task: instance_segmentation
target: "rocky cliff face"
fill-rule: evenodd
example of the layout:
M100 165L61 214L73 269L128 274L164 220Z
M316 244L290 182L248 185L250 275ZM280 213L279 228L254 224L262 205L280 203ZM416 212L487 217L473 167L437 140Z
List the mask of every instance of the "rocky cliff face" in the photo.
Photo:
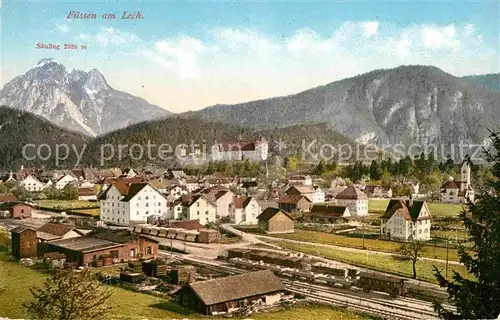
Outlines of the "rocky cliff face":
M127 126L134 123L167 116L169 112L157 106L149 104L146 100L111 88L101 73L96 68L88 72L79 70L67 71L64 65L58 63L52 59L43 59L34 67L30 69L24 74L15 78L4 86L0 93L0 104L39 115L62 127L84 133L93 136L98 135Z
M459 141L481 143L488 135L487 129L500 125L500 93L448 74L437 68L425 66L403 66L386 70L378 70L318 87L290 96L261 100L235 105L216 105L195 113L208 119L261 129L309 123L328 122L329 126L340 133L361 143L375 143L379 145L402 143L406 145L414 143L429 143L458 144Z

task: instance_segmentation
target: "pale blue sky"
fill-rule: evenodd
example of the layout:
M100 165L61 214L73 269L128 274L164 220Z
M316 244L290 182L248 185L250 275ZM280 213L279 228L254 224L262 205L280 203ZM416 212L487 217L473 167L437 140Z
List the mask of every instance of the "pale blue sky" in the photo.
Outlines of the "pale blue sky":
M498 1L462 2L458 1L424 2L262 2L116 2L76 1L54 2L41 1L23 2L6 0L0 10L3 21L2 40L2 84L23 73L42 58L52 57L70 69L99 69L113 87L132 93L175 112L180 112L219 103L233 103L292 93L375 69L395 67L404 64L431 64L455 75L477 74L499 72L500 5ZM58 44L70 43L87 46L87 50L51 50L35 49L38 42ZM97 20L65 19L70 11L97 14ZM120 20L123 11L140 11L144 18L139 20ZM116 13L117 20L103 20L102 13Z

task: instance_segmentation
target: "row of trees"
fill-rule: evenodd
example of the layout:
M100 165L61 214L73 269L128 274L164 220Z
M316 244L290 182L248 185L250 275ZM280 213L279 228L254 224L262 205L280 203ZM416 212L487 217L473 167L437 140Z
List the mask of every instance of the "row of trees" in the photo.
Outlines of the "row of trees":
M53 186L46 188L40 192L31 192L20 186L9 187L0 183L0 193L13 193L18 200L25 201L35 199L42 199L65 200L78 200L78 190L76 187L69 185L65 186L61 191Z
M202 175L210 175L216 172L220 172L227 176L236 176L255 177L259 175L264 173L259 163L250 161L250 159L246 159L242 161L211 161L204 165L198 166L193 166L191 165L184 167L185 174L197 176Z

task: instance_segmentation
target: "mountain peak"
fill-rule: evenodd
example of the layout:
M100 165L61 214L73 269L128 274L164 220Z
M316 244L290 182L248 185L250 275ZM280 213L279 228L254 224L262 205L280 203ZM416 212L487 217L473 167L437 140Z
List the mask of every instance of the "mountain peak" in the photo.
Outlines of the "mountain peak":
M108 84L104 76L95 68L88 71L74 69L68 73L64 65L56 62L54 58L44 58L39 61L36 66L7 83L0 91L0 102L16 109L27 111L45 118L62 127L82 132L88 135L97 135L121 128L129 124L157 118L167 116L169 112L144 100L121 91L115 90Z
M44 67L46 65L50 64L55 63L57 64L56 60L53 58L44 58L42 59L37 63L37 67Z

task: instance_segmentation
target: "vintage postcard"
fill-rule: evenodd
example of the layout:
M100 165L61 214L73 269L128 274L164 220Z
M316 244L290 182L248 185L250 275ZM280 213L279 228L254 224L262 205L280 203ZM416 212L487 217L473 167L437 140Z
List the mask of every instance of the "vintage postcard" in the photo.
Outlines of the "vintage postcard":
M0 317L8 319L244 319L500 319L500 226L498 216L500 205L500 1L488 1L207 1L155 0L130 1L72 0L0 0Z

